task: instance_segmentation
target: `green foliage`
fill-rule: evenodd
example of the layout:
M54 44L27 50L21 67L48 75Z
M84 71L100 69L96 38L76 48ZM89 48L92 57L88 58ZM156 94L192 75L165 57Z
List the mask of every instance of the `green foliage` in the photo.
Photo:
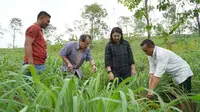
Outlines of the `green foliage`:
M96 3L90 5L86 5L84 10L81 15L81 16L87 23L87 20L89 20L89 24L86 25L90 25L87 27L91 30L89 30L90 34L94 40L95 37L99 38L98 37L102 38L100 37L103 37L100 35L104 35L108 30L108 27L106 23L102 20L107 17L108 14L105 8L102 8L102 6ZM86 27L88 26L83 26Z
M124 6L128 7L128 9L132 11L134 8L138 7L138 5L143 1L141 0L118 0L119 3L124 4Z
M141 8L137 10L136 11L134 15L137 19L141 20L144 15L146 18L146 9L145 8Z
M145 32L145 27L144 29L145 23L143 19L141 20L137 20L139 19L134 18L134 22L135 24L134 29L134 33L137 35L143 36Z
M59 44L52 46L48 46L48 57L46 63L46 71L40 75L37 75L34 67L29 65L25 66L22 66L23 54L23 49L0 49L0 69L0 80L0 111L42 112L47 112L51 111L60 112L121 112L147 112L154 111L158 112L163 111L182 111L177 104L181 102L186 109L191 109L190 100L192 100L198 110L199 106L199 94L200 90L198 85L200 84L199 69L200 71L199 54L200 42L198 38L193 37L189 38L177 38L172 50L175 52L188 62L194 73L192 80L192 91L191 96L188 96L174 86L173 87L169 77L162 77L158 87L154 92L155 95L154 100L150 100L145 97L149 90L147 89L148 85L148 61L147 57L140 48L140 43L143 39L136 37L129 38L125 37L130 43L134 56L137 75L126 79L120 84L117 86L113 83L109 82L107 73L104 66L104 51L107 40L105 39L93 42L92 54L95 60L97 68L97 73L93 73L89 63L85 62L82 68L84 75L84 79L78 79L75 77L63 79L61 69L62 60L58 55L59 50L63 47L63 44ZM162 40L155 37L153 39L158 46L166 47ZM23 74L27 67L30 69L32 74L32 78ZM178 97L178 98L174 100L169 96L172 94ZM114 82L118 81L116 78ZM186 110L189 112L192 110Z
M146 19L146 25L145 29L146 29L148 34L148 38L152 37L151 36L151 32L150 32L152 28L152 27L149 17L149 13L152 9L153 11L153 6L149 6L148 4L148 0L145 0L144 5L142 8L137 9L134 15L136 18L141 20L143 17ZM119 3L124 4L124 6L128 7L128 9L132 11L132 10L138 6L142 0L131 0L133 1L129 0L118 0Z
M157 9L159 9L159 11L163 11L167 10L170 6L170 0L161 0L157 6Z

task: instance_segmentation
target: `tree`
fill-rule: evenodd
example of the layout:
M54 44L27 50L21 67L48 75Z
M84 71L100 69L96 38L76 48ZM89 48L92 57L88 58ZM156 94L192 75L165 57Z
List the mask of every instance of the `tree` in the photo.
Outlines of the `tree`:
M23 25L22 24L22 20L19 18L12 18L10 21L10 22L9 26L11 31L10 32L12 33L13 41L13 46L12 44L14 50L15 47L15 43L16 35L17 33L22 34L22 29Z
M172 3L171 5L170 3L170 7L167 12L163 13L163 16L166 20L167 26L167 28L171 29L173 25L173 23L174 25L177 20L176 19L176 5Z
M192 15L191 18L196 18L196 22L197 24L196 25L198 29L199 37L200 35L200 21L199 14L200 10L199 3L200 5L200 0L189 0L189 2L193 5L194 5L195 8L194 9L192 12L194 12L190 15Z
M153 8L153 6L148 6L148 0L144 0L144 6L136 10L135 14L134 14L136 18L141 20L143 16L144 18L145 16L146 22L146 29L148 34L148 38L151 38L151 34L150 30L152 29L152 25L149 18L149 13ZM131 0L133 1L127 0L118 0L119 3L124 4L124 6L128 7L128 9L132 11L134 8L138 7L138 5L143 1L141 0Z
M74 20L73 22L73 26L71 27L68 25L66 25L66 33L70 36L69 39L69 40L74 41L78 40L78 34L86 33L88 31L86 30L87 28L86 29L87 23L84 22L86 21L80 20Z
M55 40L55 45L62 44L66 43L66 41L61 38L65 35L59 34L61 35L56 35L54 42Z
M161 36L162 34L162 24L158 23L157 23L155 31L156 36Z
M76 33L78 32L75 32L75 29L68 27L67 28L66 33L70 36L69 39L71 41L77 41L78 39Z
M125 29L125 33L123 34L128 34L129 33L128 30L131 23L131 21L130 17L125 16L121 16L118 18L117 25L123 29L124 28Z
M187 21L188 28L191 33L195 34L200 31L197 30L199 30L198 27L198 23L195 23L197 22L193 19L191 19Z
M135 25L134 26L134 32L136 35L143 36L145 31L145 27L144 29L145 24L144 20L139 20L135 18L133 18L134 20Z
M2 38L4 34L3 31L2 26L1 28L1 23L0 25L0 38Z
M50 39L50 37L55 37L56 35L56 30L58 29L51 24L49 24L47 28L43 30L44 34L46 38L47 44L50 44L51 46L52 43Z
M107 17L108 13L107 15L107 12L105 8L102 8L102 6L96 3L89 5L85 5L85 8L81 15L81 17L87 22L88 20L89 29L90 34L94 40L94 34L97 37L101 37L101 36L104 32L108 31L108 27L106 23L102 20ZM85 27L87 27L86 25Z
M200 24L199 15L200 9L199 11L200 7L199 9L200 0L177 0L177 1L180 5L182 7L186 6L186 3L188 8L188 5L191 5L193 8L188 9L183 12L179 13L177 13L178 18L178 22L176 24L182 23L182 24L186 22L187 19L191 19L196 18L196 23L198 30L200 36ZM178 26L178 32L179 32L187 27L186 24L185 27L184 25L182 29L181 30ZM169 4L169 0L168 0L168 3L167 3L169 7L170 2ZM164 0L163 0L161 1L166 1ZM163 4L162 6L164 6Z
M74 20L73 25L73 27L74 33L78 33L79 34L87 31L85 27L86 26L89 24L87 23L83 20Z

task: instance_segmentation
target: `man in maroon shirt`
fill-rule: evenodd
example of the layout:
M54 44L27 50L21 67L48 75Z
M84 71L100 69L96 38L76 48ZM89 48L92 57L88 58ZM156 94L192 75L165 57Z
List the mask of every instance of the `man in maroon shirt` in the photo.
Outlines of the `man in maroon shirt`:
M26 30L25 36L25 38L26 36L24 45L25 49L24 64L29 64L34 65L35 68L38 73L44 70L45 68L45 61L47 57L46 44L46 42L43 35L42 28L44 28L44 29L49 25L51 16L46 12L45 11L41 11L38 15L37 17L37 21Z

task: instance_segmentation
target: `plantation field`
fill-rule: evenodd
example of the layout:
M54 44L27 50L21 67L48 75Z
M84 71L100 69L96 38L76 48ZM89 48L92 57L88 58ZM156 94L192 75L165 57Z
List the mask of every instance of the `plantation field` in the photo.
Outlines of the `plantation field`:
M140 42L144 39L140 38L130 38L126 39L131 43L132 51L134 56L137 75L124 80L119 86L115 87L113 84L109 83L108 75L104 67L104 52L105 46L108 41L107 39L94 41L91 47L92 49L92 54L97 66L97 72L93 74L91 66L86 61L82 67L84 78L80 80L74 77L72 78L67 78L63 79L61 69L61 65L62 61L58 54L59 51L64 45L58 45L48 46L48 56L46 64L46 71L38 76L32 66L26 66L22 66L24 51L22 48L14 49L0 49L0 112L19 112L17 111L26 112L183 112L181 111L192 112L193 110L200 111L200 38L191 37L189 38L170 38L173 44L169 46L163 39L154 37L153 39L156 45L166 48L169 48L188 62L191 67L194 74L192 81L192 92L190 96L188 96L175 88L176 85L172 86L173 84L171 79L165 75L164 76L155 91L155 96L153 100L150 100L145 97L146 96L148 81L148 71L149 67L147 57L140 48ZM30 68L32 73L32 77L24 76L23 73L26 67ZM170 93L178 97L177 99L170 99ZM180 102L183 108L180 108ZM129 81L128 85L124 84Z

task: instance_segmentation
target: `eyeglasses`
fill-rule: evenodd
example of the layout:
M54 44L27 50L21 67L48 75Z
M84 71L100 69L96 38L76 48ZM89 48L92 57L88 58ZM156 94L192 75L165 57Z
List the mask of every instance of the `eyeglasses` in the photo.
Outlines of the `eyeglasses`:
M85 44L83 45L90 46L91 44L92 43L87 43L83 42Z

